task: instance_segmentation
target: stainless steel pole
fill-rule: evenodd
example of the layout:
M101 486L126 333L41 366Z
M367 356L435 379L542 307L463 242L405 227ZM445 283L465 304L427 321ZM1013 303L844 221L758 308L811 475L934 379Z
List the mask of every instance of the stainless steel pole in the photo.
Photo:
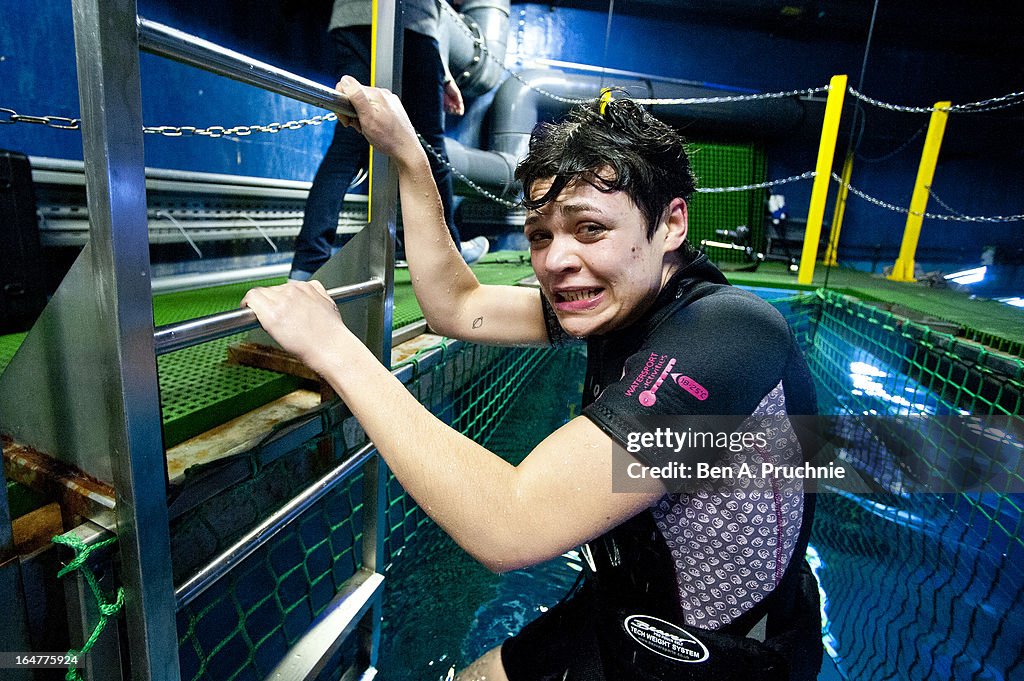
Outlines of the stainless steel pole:
M151 681L176 681L180 678L168 524L166 476L154 342L143 150L142 110L135 0L72 0L88 204L91 218L90 255L99 338L87 340L98 344L98 365L88 369L103 376L101 394L77 397L105 405L103 419L109 442L93 456L109 456L117 498L116 510L121 582L126 592L125 606L132 679Z
M142 18L138 18L138 34L140 48L148 52L256 86L301 101L348 115L355 115L348 100L334 89L290 73L284 70L176 29Z
M154 337L156 354L160 355L259 327L256 315L250 310L245 308L207 316L176 324L164 326L155 330ZM339 287L328 291L328 295L338 303L359 299L383 291L384 285L381 280L371 280L360 284Z

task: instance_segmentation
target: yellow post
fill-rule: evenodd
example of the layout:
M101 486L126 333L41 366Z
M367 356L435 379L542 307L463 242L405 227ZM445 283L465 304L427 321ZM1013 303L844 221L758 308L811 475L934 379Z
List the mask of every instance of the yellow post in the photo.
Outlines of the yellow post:
M836 75L831 78L826 105L816 168L816 173L809 208L798 278L799 284L811 284L813 278L815 263L829 185L843 103L847 86L847 75Z
M848 195L848 188L852 174L853 153L849 152L845 159L842 172L841 183L837 196L834 214L824 261L825 266L837 266L837 248Z
M915 255L929 196L929 188L932 183L951 104L948 100L935 103L931 116L908 213L900 252L889 278L894 281L907 282L915 282Z
M370 82L367 84L376 88L377 58L378 9L378 0L371 0L371 35L370 58ZM368 151L367 180L367 225L372 221L372 208L373 184L374 174L373 169L374 151L372 145ZM401 20L397 16L395 20Z

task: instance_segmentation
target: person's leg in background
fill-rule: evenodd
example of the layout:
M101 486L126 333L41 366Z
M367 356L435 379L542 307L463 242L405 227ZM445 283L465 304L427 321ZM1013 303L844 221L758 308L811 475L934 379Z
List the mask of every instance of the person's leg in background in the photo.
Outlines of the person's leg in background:
M337 231L338 218L346 192L359 169L367 164L369 146L364 137L353 129L336 124L333 139L317 171L307 198L302 226L295 242L295 251L289 278L306 280L329 259ZM335 72L338 78L348 73L364 84L369 81L370 27L365 25L333 30L331 36L335 49Z
M452 175L444 145L444 129L443 90L444 70L438 50L438 43L434 39L407 29L404 34L402 88L402 99L414 127L436 154L427 154L444 209L444 216L453 241L468 260L472 263L486 251L486 240L480 237L484 244L463 244L454 219L454 208ZM476 257L469 257L471 246L477 251Z

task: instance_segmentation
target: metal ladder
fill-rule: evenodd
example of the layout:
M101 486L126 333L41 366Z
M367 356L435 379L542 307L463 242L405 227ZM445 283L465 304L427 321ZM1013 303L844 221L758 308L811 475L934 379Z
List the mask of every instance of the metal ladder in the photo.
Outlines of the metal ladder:
M139 50L147 51L324 108L351 113L347 100L331 89L185 33L138 17L136 0L73 0L74 23L90 228L89 241L0 379L0 427L18 442L47 453L114 487L117 502L112 511L100 509L73 532L88 545L117 533L121 583L126 593L127 640L132 679L177 681L180 677L175 614L354 472L362 471L366 482L361 569L354 574L268 678L312 679L349 636L359 636L359 658L343 679L372 679L376 673L383 575L385 466L370 443L362 447L176 588L172 579L165 451L163 447L156 356L259 326L252 311L239 310L154 329L145 191ZM379 154L372 163L376 179L370 201L371 222L317 274L341 308L346 323L383 362L390 360L397 175L387 158ZM395 27L395 3L380 2L377 12L377 85L399 91L393 64L401 62L401 31ZM118 641L111 636L86 659L88 679L122 678ZM72 638L96 621L82 584L68 586Z

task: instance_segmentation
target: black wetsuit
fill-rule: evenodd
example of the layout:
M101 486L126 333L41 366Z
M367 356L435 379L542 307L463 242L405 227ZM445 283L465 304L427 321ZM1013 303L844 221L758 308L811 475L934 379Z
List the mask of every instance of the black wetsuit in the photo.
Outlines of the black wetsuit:
M814 679L820 666L822 649L816 584L803 559L813 511L813 496L805 496L801 479L755 475L741 480L714 478L691 484L581 548L587 567L584 586L503 645L502 659L510 681L570 680L767 679ZM675 275L640 320L610 334L589 338L583 413L624 448L631 434L651 430L650 417L697 416L687 423L722 423L721 416L732 416L732 426L773 422L772 436L740 451L723 450L718 465L800 465L812 444L791 429L788 415L816 414L814 391L808 369L784 318L772 306L751 293L732 287L703 255ZM545 301L545 315L553 344L568 340ZM643 450L632 455L648 466L662 466L668 460L658 451Z

